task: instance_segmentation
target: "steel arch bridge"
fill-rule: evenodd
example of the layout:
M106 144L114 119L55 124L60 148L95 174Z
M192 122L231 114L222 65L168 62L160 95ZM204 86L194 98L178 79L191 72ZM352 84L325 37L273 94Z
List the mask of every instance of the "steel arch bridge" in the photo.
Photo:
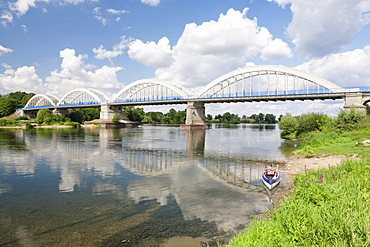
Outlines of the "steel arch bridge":
M345 109L352 107L364 111L366 102L370 100L370 90L357 88L343 88L325 79L303 71L288 67L273 65L260 65L247 67L235 70L221 76L207 84L199 93L193 93L188 89L171 82L154 79L145 79L136 81L126 86L111 98L98 90L81 88L70 91L60 99L55 96L38 94L31 98L24 108L19 110L30 111L45 108L57 109L66 108L100 107L106 114L100 115L109 119L118 112L121 106L180 104L188 104L187 111L187 119L195 116L199 120L187 122L187 124L205 122L204 115L204 104L209 103L242 102L280 101L340 99L345 99Z
M177 100L186 99L192 96L193 93L189 90L183 87L170 82L158 80L159 79L150 78L152 79L147 79L139 80L130 84L125 87L114 96L112 100L114 103L125 102L133 102L154 101L158 101Z
M270 96L300 94L316 94L342 92L345 89L329 81L322 78L306 72L288 67L271 65L261 65L259 66L254 66L238 69L221 76L205 86L198 96L198 98L237 97Z

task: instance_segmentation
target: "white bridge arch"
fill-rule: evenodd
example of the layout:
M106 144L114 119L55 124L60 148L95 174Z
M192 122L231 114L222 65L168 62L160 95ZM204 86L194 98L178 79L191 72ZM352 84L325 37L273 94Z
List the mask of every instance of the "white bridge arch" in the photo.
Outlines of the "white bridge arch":
M36 94L29 100L25 106L25 108L29 108L47 106L51 106L56 105L59 101L60 99L57 97L52 95L40 94Z
M269 96L274 95L301 94L315 94L335 92L340 92L343 88L329 81L322 78L306 72L292 68L275 65L262 65L258 66L251 66L235 70L221 76L206 85L196 98L231 97Z
M152 78L150 79L145 79L136 81L128 85L118 92L114 97L112 101L115 103L119 102L136 101L172 100L188 98L193 94L191 91L181 86L172 83L167 81L163 81L156 79Z
M79 105L92 105L101 104L105 102L109 101L109 98L103 93L97 90L92 89L88 89L80 88L71 91L65 94L57 104L57 106Z

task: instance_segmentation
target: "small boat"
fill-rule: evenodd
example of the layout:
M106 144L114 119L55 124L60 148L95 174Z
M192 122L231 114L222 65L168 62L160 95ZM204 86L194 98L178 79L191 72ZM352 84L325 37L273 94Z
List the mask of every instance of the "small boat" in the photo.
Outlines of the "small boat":
M281 179L280 174L278 171L278 169L275 170L273 165L271 163L270 166L267 168L265 170L262 174L262 180L264 184L267 188L271 190L279 184Z

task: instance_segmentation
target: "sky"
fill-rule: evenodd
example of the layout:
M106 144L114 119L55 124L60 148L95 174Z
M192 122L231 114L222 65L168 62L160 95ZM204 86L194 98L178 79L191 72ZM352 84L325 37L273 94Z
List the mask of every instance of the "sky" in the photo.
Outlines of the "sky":
M0 95L16 91L32 92L38 94L51 94L60 98L71 90L79 88L94 88L111 96L130 83L140 79L153 78L174 82L196 92L216 78L236 69L253 65L282 65L307 71L330 81L342 87L370 87L370 0L172 0L18 0L8 1L0 0ZM295 115L311 112L322 112L334 116L343 106L344 101L325 101L206 104L206 114L216 115L226 112L248 116L255 113L271 113L277 115L289 113ZM145 107L145 111L159 111L166 112L173 107L178 110L185 110L185 105L172 106Z

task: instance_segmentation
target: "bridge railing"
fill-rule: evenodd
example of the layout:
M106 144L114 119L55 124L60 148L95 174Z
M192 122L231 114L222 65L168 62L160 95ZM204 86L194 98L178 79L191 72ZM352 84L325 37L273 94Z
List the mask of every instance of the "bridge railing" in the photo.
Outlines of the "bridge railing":
M180 100L184 99L186 98L181 96L178 96L174 97L146 97L142 98L126 99L119 99L112 102L113 103L118 103L135 102L147 102L152 101L150 102L157 101L163 101Z
M220 93L212 95L203 95L200 97L204 99L209 98L225 98L236 97L234 98L243 97L249 97L270 96L274 96L295 95L299 95L320 94L328 94L332 93L349 92L345 90L334 90L323 88L319 89L321 90L313 89L288 90L260 91L233 92L235 93Z

